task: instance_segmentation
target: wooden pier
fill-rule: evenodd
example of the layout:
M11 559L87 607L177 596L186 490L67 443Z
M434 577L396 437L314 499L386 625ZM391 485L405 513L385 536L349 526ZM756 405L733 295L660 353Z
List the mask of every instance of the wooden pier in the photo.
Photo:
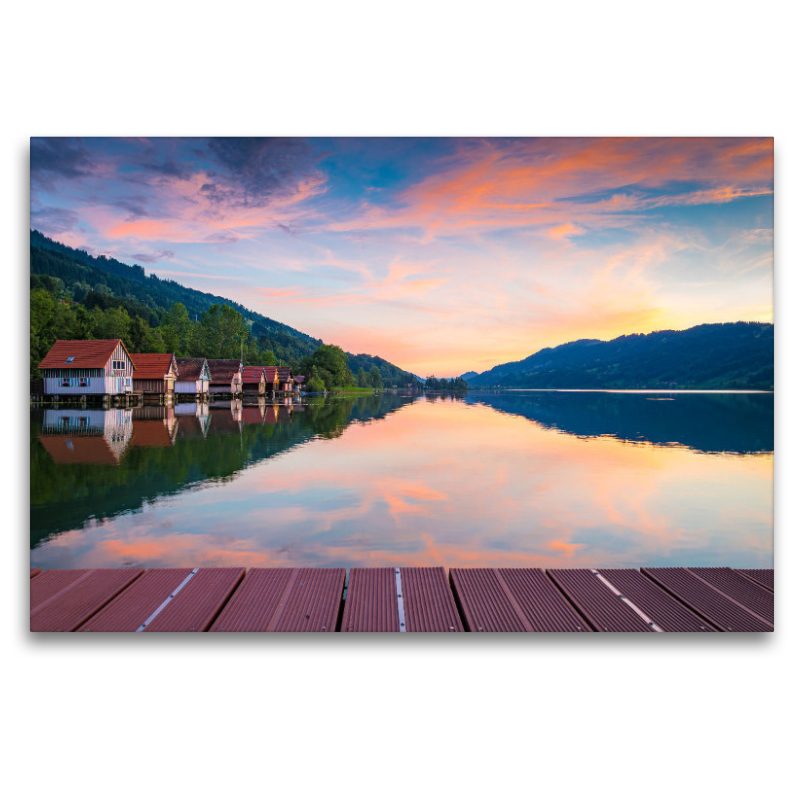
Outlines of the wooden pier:
M200 568L30 570L30 630L36 632L421 632L765 632L774 630L774 584L773 569L663 568L622 569L452 568L448 575L442 567L358 568Z

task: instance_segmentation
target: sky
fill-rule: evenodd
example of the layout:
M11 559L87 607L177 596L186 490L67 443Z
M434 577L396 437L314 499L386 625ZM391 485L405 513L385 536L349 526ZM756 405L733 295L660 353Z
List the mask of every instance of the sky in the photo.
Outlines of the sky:
M142 265L147 272L237 301L251 309L352 352L378 355L420 376L450 377L520 359L543 348L582 338L609 339L620 335L738 320L773 321L773 140L769 138L360 139L176 138L32 138L31 143L31 227L67 245Z

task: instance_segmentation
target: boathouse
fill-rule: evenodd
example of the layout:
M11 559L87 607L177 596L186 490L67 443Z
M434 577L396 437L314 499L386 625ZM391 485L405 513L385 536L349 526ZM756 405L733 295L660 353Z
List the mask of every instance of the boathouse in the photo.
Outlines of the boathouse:
M264 367L258 366L245 366L242 371L242 392L249 394L264 395L266 386Z
M209 392L210 376L207 359L203 357L191 358L182 357L175 359L178 373L175 383L175 394L183 396L206 396Z
M298 375L293 377L294 388L296 392L301 392L299 391L305 390L305 376L301 375Z
M238 396L242 389L242 361L234 359L209 359L207 362L210 376L209 387L209 393L213 395L225 395Z
M174 354L146 353L131 354L135 367L133 373L133 391L138 394L171 397L173 393L177 374L177 366Z
M293 388L293 374L290 367L279 367L277 369L277 391L287 393L291 392Z
M275 366L264 366L265 382L265 394L274 395L278 390L278 368Z
M113 396L128 394L133 391L133 380L134 362L121 339L102 340L57 340L39 365L44 381L44 394L49 395L75 395Z

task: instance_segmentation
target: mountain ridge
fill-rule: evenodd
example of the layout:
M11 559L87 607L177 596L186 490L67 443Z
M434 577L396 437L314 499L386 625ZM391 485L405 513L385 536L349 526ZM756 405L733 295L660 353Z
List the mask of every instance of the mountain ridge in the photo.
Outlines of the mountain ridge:
M681 331L665 330L644 334L627 334L611 340L583 339L540 350L521 360L499 364L480 374L465 373L463 377L471 388L670 389L751 389L774 390L774 324L744 321L725 323L706 323Z

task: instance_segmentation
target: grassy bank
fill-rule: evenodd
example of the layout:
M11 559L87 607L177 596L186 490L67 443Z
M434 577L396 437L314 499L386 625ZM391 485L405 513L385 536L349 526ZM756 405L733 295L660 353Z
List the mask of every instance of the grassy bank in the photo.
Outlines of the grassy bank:
M347 386L343 387L334 387L328 391L330 393L355 394L371 394L378 390L368 387Z

